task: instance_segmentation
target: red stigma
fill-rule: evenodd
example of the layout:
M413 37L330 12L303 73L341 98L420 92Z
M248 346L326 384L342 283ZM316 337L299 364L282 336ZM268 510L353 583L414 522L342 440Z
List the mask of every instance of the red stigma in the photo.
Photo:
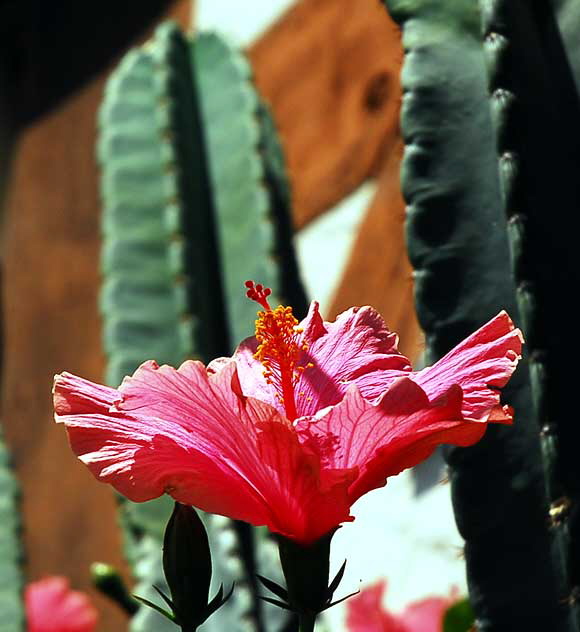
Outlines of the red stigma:
M246 293L247 297L256 302L260 305L267 311L271 311L271 308L268 302L267 298L271 293L271 289L266 287L266 288L261 284L254 284L254 282L250 280L245 282L245 286L248 288Z

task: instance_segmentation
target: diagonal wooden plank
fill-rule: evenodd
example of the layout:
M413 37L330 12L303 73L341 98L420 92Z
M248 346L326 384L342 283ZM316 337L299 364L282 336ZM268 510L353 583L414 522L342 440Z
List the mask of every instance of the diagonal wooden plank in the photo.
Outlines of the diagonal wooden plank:
M399 73L402 60L402 51L398 27L392 22L383 7L375 0L303 0L297 3L251 46L249 52L259 90L271 104L286 150L293 187L295 227L300 228L357 188L366 179L379 171L384 148L397 136L400 95Z
M400 191L399 172L403 146L399 139L391 146L378 180L378 188L361 225L342 279L336 292L329 314L330 318L353 305L371 304L382 314L388 326L400 335L400 350L413 361L422 351L422 337L415 313L413 295L412 270L408 260L403 236L405 205Z

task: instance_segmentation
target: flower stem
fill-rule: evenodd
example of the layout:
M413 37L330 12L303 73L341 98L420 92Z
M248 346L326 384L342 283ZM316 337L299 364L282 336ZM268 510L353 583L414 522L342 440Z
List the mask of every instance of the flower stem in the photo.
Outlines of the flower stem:
M299 613L299 632L314 632L314 627L315 623L316 615L315 613Z

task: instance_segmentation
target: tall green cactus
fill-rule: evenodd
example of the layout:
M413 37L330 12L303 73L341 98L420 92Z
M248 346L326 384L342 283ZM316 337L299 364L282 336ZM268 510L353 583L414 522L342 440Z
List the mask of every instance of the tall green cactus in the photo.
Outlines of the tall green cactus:
M191 70L189 45L174 27L158 29L155 40L149 48L130 51L109 81L100 116L99 160L102 166L103 222L103 287L101 298L104 326L105 349L108 355L107 382L116 385L147 358L176 365L195 354L207 358L227 352L226 328L221 301L219 270L216 265L211 203L201 125ZM136 592L150 599L153 584L162 580L160 543L172 506L167 497L145 504L124 503L123 522L126 527L128 555L139 581ZM154 612L142 608L132 622L132 629L137 631L172 627ZM193 279L191 269L198 271Z
M275 296L298 300L298 312L306 309L291 244L289 202L280 150L272 123L252 84L249 65L242 56L214 34L197 36L189 43L173 25L160 26L152 43L127 55L109 81L100 116L99 160L103 170L103 273L102 311L104 316L105 346L109 359L108 382L116 384L148 357L176 365L190 356L206 360L231 353L234 343L251 334L256 309L244 296L244 280L252 278L271 285ZM235 596L203 625L203 630L262 630L260 610L256 600L256 585L250 574L263 560L254 557L256 532L246 526L207 516L205 520L216 559L218 583L237 585ZM124 520L129 532L129 554L143 587L161 579L160 550L163 528L172 508L165 498L142 505L125 503ZM141 611L132 624L135 631L163 629L157 613ZM281 630L289 619L284 613L269 613L270 630Z
M405 54L403 77L402 133L406 142L401 184L408 204L406 229L409 253L415 272L415 296L419 319L426 333L428 361L433 361L503 308L517 319L515 288L510 269L506 222L502 206L483 47L477 4L469 0L454 0L443 3L430 0L384 0L389 12L402 25ZM490 427L484 440L470 449L450 449L447 455L456 521L464 539L469 589L479 632L500 632L511 630L569 630L566 613L559 601L564 591L552 562L546 522L546 502L537 426L531 403L528 375L523 365L505 390L505 399L516 408L514 427Z
M534 406L540 428L549 503L549 521L554 543L554 565L560 573L563 591L560 596L563 608L570 608L570 630L580 630L580 513L580 462L576 451L580 434L565 402L575 385L564 359L574 352L574 343L565 333L574 326L572 315L555 307L580 280L573 258L580 196L577 171L580 165L580 102L578 88L580 84L580 55L566 48L558 25L580 28L580 13L577 2L557 2L560 20L550 3L511 1L482 2L483 29L488 60L490 97L497 135L499 173L508 225L517 297L530 355L529 366ZM552 207L562 217L559 223L549 211ZM577 74L573 75L569 61L575 61Z
M11 470L8 452L4 443L0 427L0 632L22 632L24 628L24 613L22 605L23 578L21 573L22 553L19 537L20 527L18 505L19 488Z

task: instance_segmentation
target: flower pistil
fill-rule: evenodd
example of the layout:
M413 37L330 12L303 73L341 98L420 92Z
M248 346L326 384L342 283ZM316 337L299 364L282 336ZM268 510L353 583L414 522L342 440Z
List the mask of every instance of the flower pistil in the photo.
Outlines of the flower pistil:
M247 296L262 306L263 310L258 312L255 327L255 334L258 345L254 357L261 362L264 367L263 375L267 383L275 387L277 397L284 407L287 417L291 422L298 417L295 400L295 387L302 372L313 365L309 363L302 365L298 364L300 353L308 349L308 344L299 338L304 329L298 327L298 321L293 314L291 307L281 305L273 309L267 301L271 290L251 281L246 281Z

